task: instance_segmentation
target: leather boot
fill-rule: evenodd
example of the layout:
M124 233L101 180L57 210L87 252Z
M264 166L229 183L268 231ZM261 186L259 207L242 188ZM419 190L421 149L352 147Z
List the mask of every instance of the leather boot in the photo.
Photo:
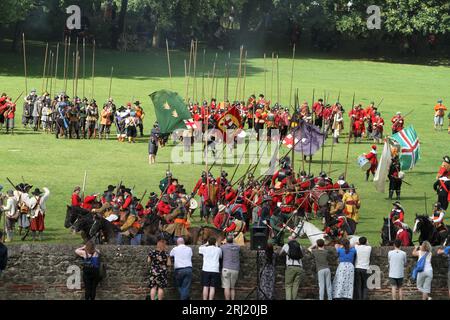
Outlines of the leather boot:
M389 190L389 199L392 200L393 195L394 191L393 190Z

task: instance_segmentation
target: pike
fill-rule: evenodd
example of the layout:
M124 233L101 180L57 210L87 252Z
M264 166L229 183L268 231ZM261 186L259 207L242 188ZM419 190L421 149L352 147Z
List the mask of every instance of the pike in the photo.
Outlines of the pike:
M347 177L348 163L349 151L350 147L350 143L352 135L353 121L353 117L352 117L349 129L349 134L347 143L346 160L344 177ZM355 101L355 97L356 93L354 92L352 103L352 109L353 111Z
M112 83L113 75L114 68L112 65L111 70L110 76L109 89L108 98L111 98Z
M92 64L92 83L91 92L91 96L92 100L94 98L94 94L95 78L95 51L96 43L94 39L93 43L93 47Z
M292 104L292 95L293 85L294 73L295 55L296 50L296 46L295 42L293 46L292 61L291 78L290 86L289 97L289 108Z
M22 34L23 50L23 54L24 70L25 88L25 92L29 93L28 92L27 85L27 68L26 51L26 47L25 36L23 32Z
M8 177L6 178L9 183L11 184L15 191L16 189L17 191L16 186Z
M57 43L56 50L55 67L54 81L55 83L55 90L57 90L57 78L58 68L59 52L59 43ZM84 96L84 93L83 94Z
M250 140L249 138L243 153L241 155L239 162L235 168L235 169L232 176L230 180L230 184L232 182L237 171L237 170L239 167L241 163L243 158L244 158L248 147L250 142Z
M82 197L84 201L85 190L87 178L87 171L85 170L83 182L82 189Z
M48 45L49 47L48 41L46 45L44 60L43 71L42 81L41 92L44 92L44 87L46 75L47 60L48 52Z
M168 40L166 37L166 45L167 57L168 65L169 79L170 87L172 90L172 78L171 65L170 58L169 47Z

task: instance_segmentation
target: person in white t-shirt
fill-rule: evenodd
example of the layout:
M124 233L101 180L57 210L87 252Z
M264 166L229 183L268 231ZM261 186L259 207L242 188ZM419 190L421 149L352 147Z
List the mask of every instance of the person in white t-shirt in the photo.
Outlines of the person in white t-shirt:
M203 256L203 264L201 277L201 281L203 288L203 300L213 300L214 298L216 288L220 288L221 284L220 269L220 260L222 256L222 250L218 247L216 245L217 240L212 237L208 239L207 245L203 245L199 247L199 254Z
M363 237L360 237L357 244L355 246L356 253L355 270L355 277L354 300L368 300L367 278L368 280L368 270L370 267L371 246L367 245L367 238Z
M179 292L180 296L180 300L190 300L190 290L192 279L192 249L185 245L184 237L179 237L177 240L177 246L172 249L169 256L174 258L174 272L175 282Z
M397 300L397 288L398 290L398 294L399 300L403 300L403 288L404 272L405 266L407 262L407 257L405 252L400 249L402 242L399 238L394 241L394 250L389 251L388 255L389 267L389 277L392 289L392 300Z

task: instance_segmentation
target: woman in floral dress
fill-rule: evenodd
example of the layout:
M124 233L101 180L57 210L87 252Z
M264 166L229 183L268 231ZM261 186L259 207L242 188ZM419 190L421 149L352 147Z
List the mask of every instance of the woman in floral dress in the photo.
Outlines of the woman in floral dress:
M168 269L171 265L171 260L168 253L166 248L166 244L165 240L159 240L155 250L150 250L148 257L148 262L150 265L150 280L149 287L151 288L150 295L151 300L155 300L156 292L158 300L162 300L164 297L164 290L168 284Z

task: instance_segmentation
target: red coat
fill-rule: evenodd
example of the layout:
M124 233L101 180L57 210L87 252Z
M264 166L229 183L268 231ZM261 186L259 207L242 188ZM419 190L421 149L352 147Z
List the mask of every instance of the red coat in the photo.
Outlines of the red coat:
M223 226L225 221L229 218L228 214L224 213L226 214L217 214L214 219L213 222L214 226L218 229L222 230L222 226Z
M371 152L367 154L366 153L365 158L368 159L371 164L370 170L374 172L376 171L378 164L377 156L376 153Z
M72 195L71 205L74 207L81 207L82 205L81 199L78 194L74 193Z
M392 129L393 131L398 132L402 130L403 130L404 124L404 119L400 115L396 115L391 119L392 125L393 123Z
M167 194L170 194L168 195L175 193L177 188L176 187L178 186L174 185L170 185L167 190Z
M171 206L169 204L165 203L162 201L160 201L156 207L158 215L163 216L169 214L170 214L171 210Z
M313 105L312 109L316 116L317 117L322 117L324 112L324 105L319 102L315 102Z
M92 202L94 202L96 198L95 196L86 196L84 200L82 205L80 206L83 208L87 210L91 210L92 208Z
M402 229L397 232L397 234L396 239L400 239L402 243L402 246L406 247L410 245L410 241L408 231Z
M125 200L123 205L122 206L122 210L126 210L130 205L132 201L132 197L130 194Z

